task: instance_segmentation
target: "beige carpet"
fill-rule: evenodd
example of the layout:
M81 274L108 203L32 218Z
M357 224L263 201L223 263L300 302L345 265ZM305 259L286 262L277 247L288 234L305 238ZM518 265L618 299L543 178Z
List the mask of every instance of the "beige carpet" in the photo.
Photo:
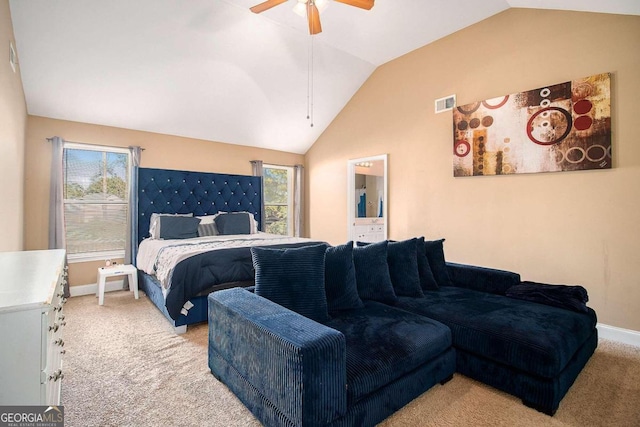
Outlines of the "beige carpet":
M68 323L65 332L66 351L63 367L65 376L62 387L62 398L65 409L66 426L257 426L261 425L232 393L209 373L207 362L207 325L191 326L186 334L177 336L161 314L143 294L136 301L130 292L107 292L104 306L98 306L95 296L72 297L64 308ZM640 349L601 340L598 349L562 402L556 416L550 417L522 405L520 400L458 374L444 386L436 385L380 425L385 427L418 426L640 426Z

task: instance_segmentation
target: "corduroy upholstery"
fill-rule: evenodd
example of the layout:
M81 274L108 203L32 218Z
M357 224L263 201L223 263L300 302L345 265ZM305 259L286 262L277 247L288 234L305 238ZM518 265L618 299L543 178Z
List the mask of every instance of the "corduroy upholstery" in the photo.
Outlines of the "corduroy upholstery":
M388 267L392 284L396 295L399 296L420 297L424 296L421 285L418 266L417 251L417 238L396 242L389 242L387 252Z
M437 383L449 379L455 370L455 353L452 347L449 329L435 321L373 302L366 302L363 308L342 312L324 325L313 321L255 294L237 288L211 293L209 297L209 366L213 374L229 387L263 424L270 426L373 426ZM367 356L367 341L371 350Z
M362 308L363 304L358 293L356 282L355 268L353 258L353 242L350 241L345 244L336 246L328 247L325 255L325 290L329 312Z
M597 345L596 315L593 310L583 313L501 296L511 283L519 283L519 276L511 272L457 264L447 264L454 286L442 286L439 290L427 291L424 299L400 297L394 306L399 308L437 320L450 327L457 354L457 371L522 398L527 404L547 413L552 414Z
M437 321L415 314L397 310L383 304L366 300L364 308L345 312L333 317L326 325L343 333L346 341L347 385L348 404L352 404L422 365L426 361L431 360L450 349L451 345L451 334L449 328Z
M320 244L298 248L287 248L277 249L262 247L252 247L251 251L255 273L255 293L277 303L317 322L323 322L329 319L326 296L324 289L324 261L326 248L326 244Z

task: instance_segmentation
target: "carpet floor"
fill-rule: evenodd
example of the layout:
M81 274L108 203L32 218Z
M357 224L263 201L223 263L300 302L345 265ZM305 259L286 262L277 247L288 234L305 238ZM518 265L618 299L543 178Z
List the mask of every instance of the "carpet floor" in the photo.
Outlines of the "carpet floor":
M190 326L186 334L176 335L165 318L142 292L138 301L128 291L106 293L104 306L98 306L95 296L74 297L64 306L67 323L64 334L66 352L63 364L62 403L65 409L65 423L66 427L117 426L261 426L229 389L211 375L207 363L207 346L208 330L206 324ZM640 349L601 339L598 349L561 403L555 417L550 417L524 406L519 399L458 374L444 386L436 385L379 425L384 427L421 426L640 426Z

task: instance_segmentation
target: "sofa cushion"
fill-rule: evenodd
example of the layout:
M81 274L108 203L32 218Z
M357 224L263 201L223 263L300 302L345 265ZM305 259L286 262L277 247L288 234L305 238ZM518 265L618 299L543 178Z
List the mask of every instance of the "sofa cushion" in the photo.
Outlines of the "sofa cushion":
M438 320L452 329L454 347L481 357L492 360L528 373L547 378L557 377L580 347L593 333L596 323L596 316L592 309L586 314L510 298L504 296L457 287L443 287L436 291L430 291L427 298L418 300L413 298L400 297L395 307Z
M451 347L451 334L449 328L437 321L372 301L364 301L364 308L343 312L333 317L326 325L343 333L346 341L347 377L347 403L350 405L440 355ZM418 299L404 297L416 301Z
M447 268L452 282L454 286L485 292L504 295L507 289L519 284L521 279L519 274L513 272L491 268L469 265L453 263L447 263Z
M331 312L337 310L347 310L351 309L362 308L363 304L358 294L353 257L353 242L351 241L345 244L327 248L325 258L325 289L327 300L328 310Z
M420 282L417 260L417 239L412 239L396 242L389 242L387 256L388 265L391 281L395 292L397 296L424 297Z
M387 259L387 253L388 241L383 241L362 246L357 246L353 248L353 255L356 274L356 282L359 296L363 300L372 300L390 304L395 302L397 297L394 291L390 276Z
M443 245L445 239L439 239L441 240L429 241L425 241L425 250L428 261L435 279L439 287L442 286L454 286L449 275L445 259Z
M322 244L296 248L289 248L279 249L260 247L252 247L251 251L255 273L255 293L304 316L319 322L323 322L329 319L325 292L324 277L324 264L326 245Z
M417 238L417 251L416 251L419 276L421 286L423 290L433 290L438 289L438 285L432 271L427 257L424 237Z

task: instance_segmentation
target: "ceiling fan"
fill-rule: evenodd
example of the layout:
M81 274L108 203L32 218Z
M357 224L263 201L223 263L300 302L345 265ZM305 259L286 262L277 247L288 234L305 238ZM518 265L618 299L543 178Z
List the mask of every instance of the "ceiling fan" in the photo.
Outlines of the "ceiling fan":
M320 20L320 14L317 6L316 5L316 0L298 0L298 2L303 4L306 9L307 18L309 26L309 31L311 35L317 34L323 31L322 30ZM288 0L267 0L250 8L251 11L255 13L261 13ZM363 9L370 10L374 4L374 0L334 0L336 1L345 4Z

